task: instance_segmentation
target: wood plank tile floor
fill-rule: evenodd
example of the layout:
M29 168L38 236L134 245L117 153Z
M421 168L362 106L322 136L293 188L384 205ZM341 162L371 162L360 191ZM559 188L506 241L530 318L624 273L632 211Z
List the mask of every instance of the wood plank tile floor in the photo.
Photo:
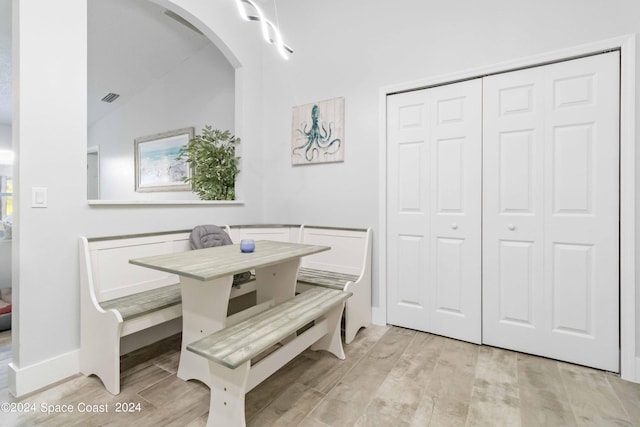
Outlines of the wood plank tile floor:
M640 385L624 381L614 374L486 346L479 346L437 336L396 327L373 326L360 332L353 343L345 347L348 359L341 361L326 353L305 352L249 393L246 398L246 413L249 426L521 426L640 426ZM6 376L10 339L0 333L0 402L12 402L31 406L35 411L21 414L0 413L0 426L205 426L208 414L208 389L197 381L184 382L176 377L180 346L179 335L122 357L122 393L117 396L109 395L97 378L79 376L17 401L7 393ZM59 413L62 405L72 405L73 413ZM106 413L80 412L82 409L107 409ZM119 409L130 409L134 412L115 412Z

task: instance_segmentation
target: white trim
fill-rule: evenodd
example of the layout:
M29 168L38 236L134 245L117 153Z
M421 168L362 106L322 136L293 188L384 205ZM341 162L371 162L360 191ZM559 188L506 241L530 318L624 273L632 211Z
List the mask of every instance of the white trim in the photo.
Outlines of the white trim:
M32 365L21 368L17 367L12 363L8 364L9 387L10 393L15 397L21 397L55 383L66 379L79 373L79 350L75 350L37 363Z
M508 61L486 66L443 75L396 84L381 88L381 93L386 99L386 95L398 92L408 91L442 85L464 80L536 66L557 62L612 50L620 49L624 47L629 47L629 43L635 43L635 33L627 36L623 36L592 43L577 46Z
M378 274L377 287L372 289L378 289L378 305L373 305L373 301L375 301L375 295L372 294L372 323L383 326L387 324L387 296L386 287L387 267L386 263L387 241L387 200L386 196L387 192L387 150L386 125L387 115L386 100L387 94L391 92L391 87L380 89L379 98L379 130L380 134L379 141L379 168L380 174L378 187L380 192L379 201L379 232L375 239L378 249L373 251L377 254L378 260L377 264Z
M636 109L635 105L636 91L635 81L636 65L636 39L634 34L620 41L621 52L620 111L620 241L620 327L621 339L620 346L621 368L621 377L629 381L640 382L640 369L638 364L633 362L636 357L637 316L636 309L636 255L635 251L636 239L635 177L636 173L635 132L635 125Z
M635 82L636 60L635 45L636 35L632 34L623 36L487 66L419 80L392 85L381 88L379 96L380 130L380 177L379 181L380 195L380 217L378 242L379 296L379 306L374 308L375 323L382 319L386 320L386 252L387 214L386 189L387 175L386 164L387 160L386 141L386 98L388 94L440 85L502 72L560 61L611 50L621 49L620 112L620 148L621 154L620 177L620 292L621 374L622 378L629 381L640 382L640 365L635 354L637 325L636 326L635 251L636 238L635 215L635 174L636 170L635 149L635 101L636 93Z
M87 186L89 182L88 173L88 169L89 167L88 156L94 153L97 157L97 171L98 181L97 186L98 184L97 195L98 199L100 199L100 188L101 190L100 179L101 175L100 170L101 161L100 160L100 147L101 146L97 145L87 147Z
M374 324L380 326L386 326L386 292L385 294L385 306L383 307L382 305L377 307L375 306L372 307L372 324Z
M201 200L88 200L88 205L93 206L131 205L227 205L243 205L246 203L242 200L231 200L225 201L219 200L215 201Z

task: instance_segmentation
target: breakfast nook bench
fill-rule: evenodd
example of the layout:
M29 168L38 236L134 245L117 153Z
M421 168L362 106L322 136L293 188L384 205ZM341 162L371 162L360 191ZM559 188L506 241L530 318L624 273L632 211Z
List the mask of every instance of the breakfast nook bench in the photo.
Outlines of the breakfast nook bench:
M190 229L155 233L89 238L83 236L79 237L80 271L80 306L81 314L80 337L80 371L85 375L95 375L99 377L108 391L116 396L120 391L120 372L121 338L134 334L182 317L182 301L180 279L175 274L139 267L128 262L132 258L190 251ZM179 326L166 324L152 334L145 335L145 339L159 339L175 333ZM255 284L250 282L233 288L229 297L233 298L255 290ZM140 341L137 335L132 341L135 345Z
M345 359L340 333L340 321L345 302L353 293L325 288L315 288L298 295L241 322L213 333L188 345L188 350L207 359L210 373L210 406L207 426L245 426L245 394L306 349L329 351L341 359ZM312 321L314 326L303 330ZM252 358L259 360L252 364Z
M297 283L297 292L303 292L316 287L324 287L352 292L353 296L346 302L344 317L345 343L348 344L352 342L360 328L367 327L371 324L372 308L371 294L372 258L372 229L348 228L306 225L276 224L255 224L253 225L236 225L226 226L233 241L238 242L244 239L266 240L302 243L306 244L328 246L332 250L304 257L300 266Z
M344 317L345 343L348 344L352 342L360 328L369 327L371 323L371 305L372 233L371 229L363 229L309 226L305 225L301 227L300 243L331 246L331 250L303 258L298 275L298 290L302 291L314 287L324 287L352 292L353 296L346 302Z

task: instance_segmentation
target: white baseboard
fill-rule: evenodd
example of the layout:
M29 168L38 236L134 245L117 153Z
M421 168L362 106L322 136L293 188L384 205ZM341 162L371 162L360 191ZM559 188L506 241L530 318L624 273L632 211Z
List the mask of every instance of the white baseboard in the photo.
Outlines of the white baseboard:
M29 366L21 367L17 367L11 362L8 367L9 387L9 391L13 396L18 398L75 375L79 372L79 350L75 350Z
M634 356L634 358L630 360L628 364L622 363L620 375L622 379L627 381L636 383L640 383L640 356Z
M636 357L635 360L635 370L629 381L637 383L640 383L640 357Z
M374 307L376 306L372 307L372 323L376 325L385 326L386 326L386 311L384 310L380 307Z
M18 367L13 363L8 364L8 381L9 391L13 396L18 398L71 377L79 373L79 350L75 350L29 366ZM181 332L181 318L179 318L131 335L122 338L121 344L122 354L130 352L177 333Z

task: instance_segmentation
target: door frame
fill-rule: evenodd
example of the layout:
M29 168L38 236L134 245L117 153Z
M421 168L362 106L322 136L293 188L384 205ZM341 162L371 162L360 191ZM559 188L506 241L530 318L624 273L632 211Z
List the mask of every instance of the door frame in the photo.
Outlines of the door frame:
M97 155L97 167L98 181L97 179L98 187L98 192L97 190L98 195L97 199L101 199L100 188L100 149L99 145L95 145L97 146L91 146L87 148L87 156L93 154ZM87 174L87 178L89 176L88 172ZM87 185L88 187L88 183L87 181Z
M635 355L637 331L636 294L635 275L636 243L640 243L636 238L635 178L636 172L635 151L636 135L635 123L636 111L635 101L636 93L635 75L636 69L636 36L633 34L577 46L482 67L420 80L382 87L379 92L379 142L380 146L379 209L380 214L377 257L379 276L378 294L373 296L374 303L371 320L376 324L387 324L387 267L386 263L387 231L387 141L386 134L387 107L386 100L388 95L443 85L479 77L573 59L619 49L621 58L620 77L620 360L620 371L622 379L640 383L640 355Z

